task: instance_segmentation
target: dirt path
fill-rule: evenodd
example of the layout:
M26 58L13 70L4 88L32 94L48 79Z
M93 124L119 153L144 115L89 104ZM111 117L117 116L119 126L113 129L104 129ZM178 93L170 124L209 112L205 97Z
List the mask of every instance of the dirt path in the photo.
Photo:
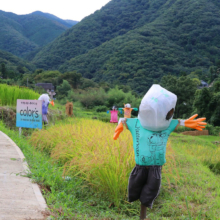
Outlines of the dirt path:
M24 156L20 149L10 138L0 131L0 220L26 220L35 219L41 220L45 219L43 212L46 210L47 206L43 197L37 184L31 183L30 179L26 177L20 176L25 174L28 170L26 162L23 162Z

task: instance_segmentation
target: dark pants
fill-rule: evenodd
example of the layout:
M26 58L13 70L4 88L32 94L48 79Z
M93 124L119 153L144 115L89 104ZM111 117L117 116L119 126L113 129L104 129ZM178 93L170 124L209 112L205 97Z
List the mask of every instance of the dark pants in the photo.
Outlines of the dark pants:
M152 208L153 204L154 201L159 194L161 182L161 172L162 166L144 166L136 165L134 169L132 171L129 178L128 193L128 201L131 202L136 201L134 200L140 199L141 204L147 207Z

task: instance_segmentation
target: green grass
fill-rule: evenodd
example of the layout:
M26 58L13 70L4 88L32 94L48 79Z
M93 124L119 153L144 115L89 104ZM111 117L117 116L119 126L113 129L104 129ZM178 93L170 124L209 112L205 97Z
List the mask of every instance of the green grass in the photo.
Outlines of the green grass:
M203 136L198 136L198 138L199 138L206 141L211 142L217 142L215 141L220 142L220 136L216 136L206 135L208 136L205 135Z

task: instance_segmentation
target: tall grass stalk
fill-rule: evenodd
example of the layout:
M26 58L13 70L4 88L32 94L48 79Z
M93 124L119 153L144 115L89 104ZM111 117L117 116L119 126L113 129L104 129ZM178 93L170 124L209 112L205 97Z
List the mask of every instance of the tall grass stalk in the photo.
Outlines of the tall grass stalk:
M186 204L188 212L189 218L191 220L192 219L191 215L188 204L187 197L185 197Z

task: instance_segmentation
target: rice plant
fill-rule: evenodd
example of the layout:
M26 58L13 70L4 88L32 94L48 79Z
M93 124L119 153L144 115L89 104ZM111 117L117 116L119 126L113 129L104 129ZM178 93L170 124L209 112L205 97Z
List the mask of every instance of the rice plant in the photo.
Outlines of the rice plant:
M5 105L12 106L16 106L17 99L29 99L31 100L38 99L40 95L34 91L30 89L22 87L15 86L11 86L4 84L0 84L0 105L3 106L7 106Z
M78 175L85 180L94 188L101 193L107 198L114 202L117 207L122 200L126 200L127 194L127 186L130 173L135 165L132 136L129 131L125 130L117 141L113 140L115 125L105 123L96 120L82 119L73 119L70 123L57 125L45 130L34 132L30 140L34 146L51 154L51 157L65 164L64 175L73 176ZM174 177L177 178L176 175L172 175L173 169L175 169L175 156L172 151L171 146L168 146L168 162L164 170L167 180Z
M198 139L195 141L193 137L190 137L182 136L182 140L180 141L174 141L177 148L183 150L189 155L195 156L197 158L210 168L214 173L219 174L220 174L220 149L218 145L210 144L209 141L212 137L207 136L206 138L201 139L200 138ZM216 139L218 138L216 137L215 137Z

